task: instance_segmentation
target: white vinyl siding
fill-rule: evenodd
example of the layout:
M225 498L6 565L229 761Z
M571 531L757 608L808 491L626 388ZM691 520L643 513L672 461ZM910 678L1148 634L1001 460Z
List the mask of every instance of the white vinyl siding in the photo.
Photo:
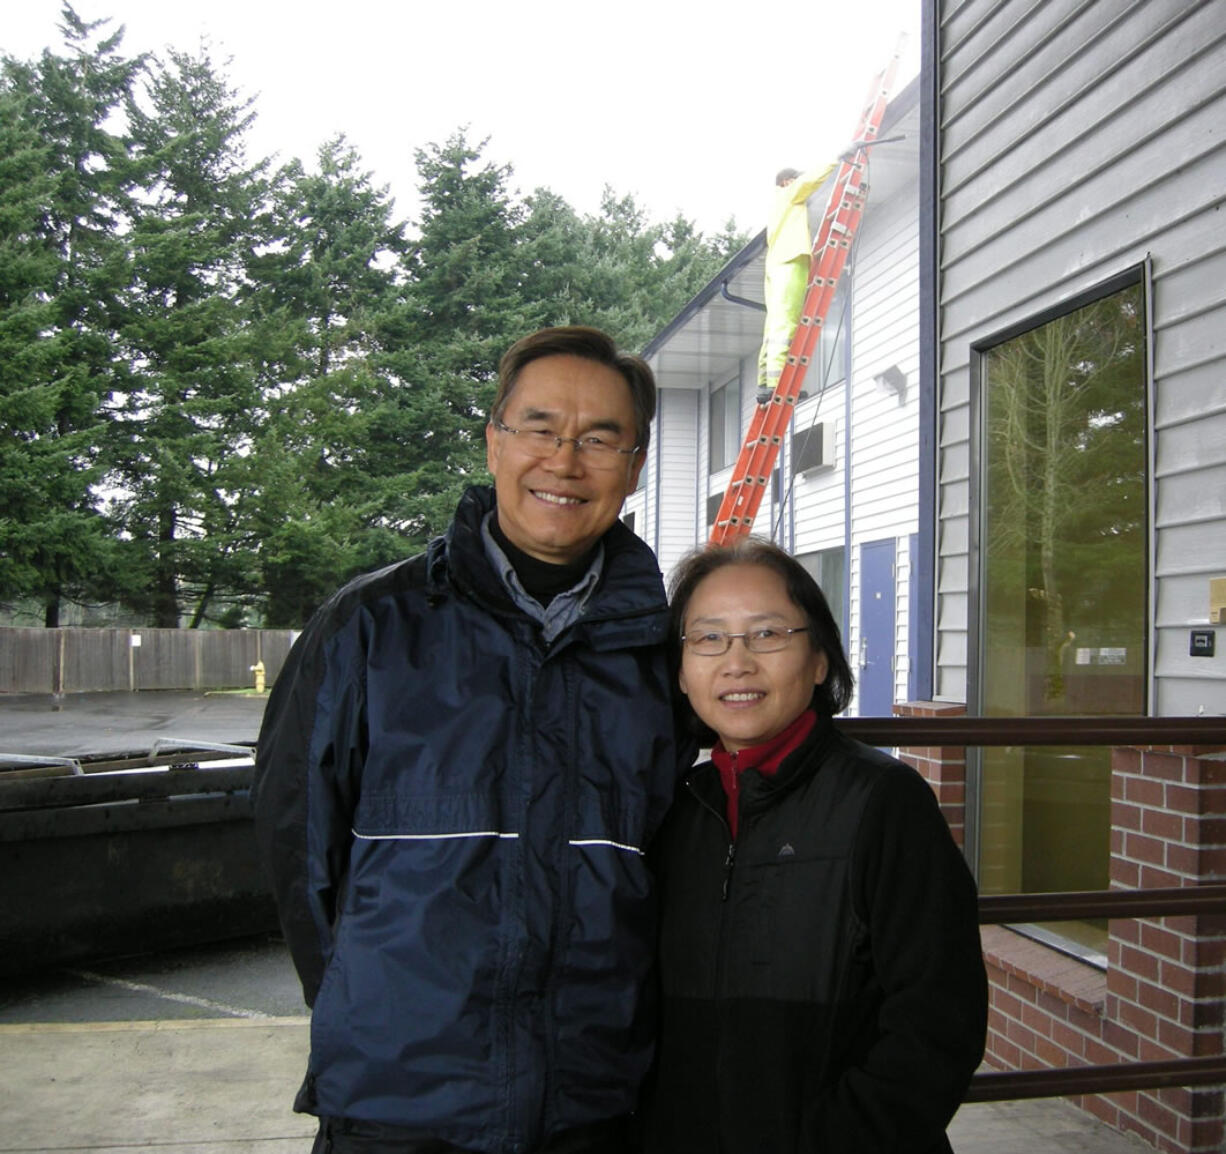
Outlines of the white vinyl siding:
M651 495L659 510L659 524L647 538L654 545L662 571L667 574L681 558L705 537L699 511L699 445L706 442L693 436L699 409L706 407L707 395L692 389L668 389L659 391L659 411L656 433L659 437L660 478Z
M906 700L909 663L909 538L918 524L919 381L918 324L919 300L918 234L918 188L913 186L864 218L857 256L852 340L851 529L852 549L850 614L845 644L854 664L860 645L861 576L860 550L863 543L893 538L895 542L894 592L893 701ZM883 390L874 379L893 366L903 373L906 384L901 404L897 393ZM851 711L859 712L858 695Z

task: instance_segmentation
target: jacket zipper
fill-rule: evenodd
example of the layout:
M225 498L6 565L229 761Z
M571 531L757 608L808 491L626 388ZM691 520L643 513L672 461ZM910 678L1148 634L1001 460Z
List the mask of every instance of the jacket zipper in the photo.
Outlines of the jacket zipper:
M691 779L686 784L701 806L713 815L723 828L728 839L728 846L723 865L721 892L721 907L719 938L716 951L716 964L715 987L718 998L723 990L728 935L727 922L729 911L727 907L736 855L736 845L725 812L708 803L695 787ZM715 1062L717 1070L723 1068L725 1048L724 1030L720 1028L717 1033Z
M699 792L695 787L692 780L687 780L686 785L700 805L714 816L724 829L728 837L728 844L722 872L721 901L726 902L729 896L736 851L736 844L733 838L725 815L709 803Z
M728 848L724 863L723 872L721 901L726 902L729 896L732 873L735 857L735 842L730 842Z

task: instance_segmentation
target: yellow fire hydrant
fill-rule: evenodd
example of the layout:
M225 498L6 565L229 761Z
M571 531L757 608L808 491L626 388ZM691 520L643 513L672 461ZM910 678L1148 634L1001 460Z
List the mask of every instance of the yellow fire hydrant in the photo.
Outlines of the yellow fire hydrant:
M264 694L266 686L266 670L263 661L259 660L256 664L250 667L254 675L255 687L255 691L259 694Z

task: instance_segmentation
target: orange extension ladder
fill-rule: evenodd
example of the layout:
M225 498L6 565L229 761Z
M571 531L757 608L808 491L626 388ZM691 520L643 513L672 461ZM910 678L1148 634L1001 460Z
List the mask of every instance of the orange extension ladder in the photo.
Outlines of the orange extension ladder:
M902 42L884 71L875 78L859 122L853 144L842 157L828 203L812 247L810 278L801 316L789 346L786 363L770 399L757 405L715 520L708 544L725 545L749 534L773 470L802 385L859 225L867 195L867 148L875 143L898 67Z

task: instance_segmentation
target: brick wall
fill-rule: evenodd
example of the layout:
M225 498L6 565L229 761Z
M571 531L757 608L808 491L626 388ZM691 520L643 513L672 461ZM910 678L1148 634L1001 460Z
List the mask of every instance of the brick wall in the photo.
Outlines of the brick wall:
M1226 915L1111 921L1104 1020L1111 1027L1105 1040L1122 1056L1143 1061L1223 1053L1223 998L1226 993ZM1114 749L1112 763L1112 888L1183 886L1226 880L1226 755L1187 747ZM1219 1087L1119 1095L1087 1103L1087 1109L1125 1129L1135 1131L1163 1150L1209 1152L1226 1148L1226 1105Z
M1030 1069L1223 1054L1226 987L1226 915L1153 919L1119 919L1110 921L1107 973L1002 927L984 926L982 935L990 982L988 1062L999 1069ZM1112 756L1112 832L1110 874L1112 888L1154 888L1226 881L1226 754L1218 749L1183 747L1114 749ZM1222 1089L1210 1087L1075 1097L1069 1100L1122 1131L1133 1132L1168 1154L1206 1154L1226 1150L1226 1105ZM965 758L963 750L901 750L901 755L930 781L961 843L965 816ZM896 712L910 717L964 712L963 707L922 702L896 707Z

